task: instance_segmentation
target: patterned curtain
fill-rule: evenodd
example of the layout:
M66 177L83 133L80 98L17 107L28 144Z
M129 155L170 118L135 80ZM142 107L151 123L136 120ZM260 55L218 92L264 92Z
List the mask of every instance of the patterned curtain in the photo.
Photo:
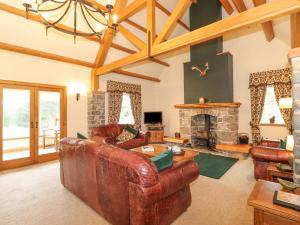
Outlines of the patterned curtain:
M279 99L282 98L292 97L291 96L291 90L292 88L291 83L278 83L274 85L274 90L277 102L279 103ZM280 111L285 122L286 126L290 133L292 133L292 109L280 109Z
M123 93L119 92L109 92L108 99L108 106L109 110L108 115L108 123L111 124L118 124L120 117L121 107L122 105Z
M109 80L107 83L107 91L109 94L109 123L118 123L120 116L122 100L123 93L127 93L130 95L132 110L135 122L135 126L139 128L140 128L141 124L142 111L141 94L141 86L139 85L132 84L113 81Z
M253 144L256 145L260 142L261 138L260 131L260 126L259 126L263 110L265 97L266 91L267 86L252 86L251 88L250 86L251 102L251 118L252 136Z
M260 133L259 124L261 119L266 91L267 86L270 85L274 87L274 89L277 101L282 97L287 97L291 96L291 68L284 68L286 69L273 70L255 73L250 74L249 86L250 90L251 98L251 122L253 143L254 145L258 144L261 138ZM289 114L285 110L281 110L284 119L288 127L292 126L291 125L291 118Z
M141 94L133 93L130 94L131 104L132 110L135 122L135 126L140 129L141 127L142 108L141 98Z

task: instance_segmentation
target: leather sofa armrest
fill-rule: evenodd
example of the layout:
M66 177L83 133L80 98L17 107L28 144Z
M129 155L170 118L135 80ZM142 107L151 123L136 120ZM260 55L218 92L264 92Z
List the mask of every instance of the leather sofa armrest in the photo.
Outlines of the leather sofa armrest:
M115 144L115 140L114 142L113 138L109 137L105 137L95 136L90 139L96 142L96 143L105 144L110 144L114 145Z
M288 164L289 160L289 158L293 155L292 151L283 150L278 148L272 148L268 147L256 146L251 149L252 158L257 161L266 162L277 162L284 163Z
M147 206L164 198L187 186L192 182L198 178L199 174L199 168L196 163L192 160L188 160L176 164L171 168L164 171L159 174L159 183L151 187L144 188L135 184L132 184L139 189L135 191L138 191L140 204L144 206Z
M187 160L175 164L172 168L163 171L159 174L160 176L160 182L162 189L162 193L164 196L169 195L177 191L184 186L192 182L197 179L200 173L199 168L195 161L193 160Z

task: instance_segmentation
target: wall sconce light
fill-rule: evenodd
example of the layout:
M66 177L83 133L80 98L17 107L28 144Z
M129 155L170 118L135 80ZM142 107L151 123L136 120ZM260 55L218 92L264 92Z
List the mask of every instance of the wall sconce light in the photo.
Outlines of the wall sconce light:
M204 66L204 69L203 70L198 68L198 67L193 66L192 68L193 72L195 70L199 72L200 72L200 76L203 77L201 76L206 76L207 75L207 71L210 70L209 65L209 64L207 61Z
M69 91L71 94L76 96L76 100L79 101L80 99L81 94L84 94L86 91L86 87L81 83L71 83L69 86Z

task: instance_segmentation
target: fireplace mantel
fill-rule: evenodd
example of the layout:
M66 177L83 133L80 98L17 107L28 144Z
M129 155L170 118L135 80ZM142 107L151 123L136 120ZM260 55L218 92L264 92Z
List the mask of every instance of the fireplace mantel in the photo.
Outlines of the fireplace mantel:
M241 105L241 103L237 102L233 102L231 103L214 103L196 104L179 104L175 105L175 108L182 109L186 109L209 108L239 108Z

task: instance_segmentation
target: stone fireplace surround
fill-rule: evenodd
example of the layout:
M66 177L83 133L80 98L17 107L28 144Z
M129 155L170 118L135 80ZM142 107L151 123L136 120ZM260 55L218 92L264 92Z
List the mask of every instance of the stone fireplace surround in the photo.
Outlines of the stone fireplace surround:
M191 139L192 133L192 117L199 115L204 114L216 117L217 121L215 129L217 141L217 144L237 144L238 139L238 135L239 109L241 103L207 103L205 104L187 104L175 105L175 108L179 109L180 125L180 132L182 136Z

